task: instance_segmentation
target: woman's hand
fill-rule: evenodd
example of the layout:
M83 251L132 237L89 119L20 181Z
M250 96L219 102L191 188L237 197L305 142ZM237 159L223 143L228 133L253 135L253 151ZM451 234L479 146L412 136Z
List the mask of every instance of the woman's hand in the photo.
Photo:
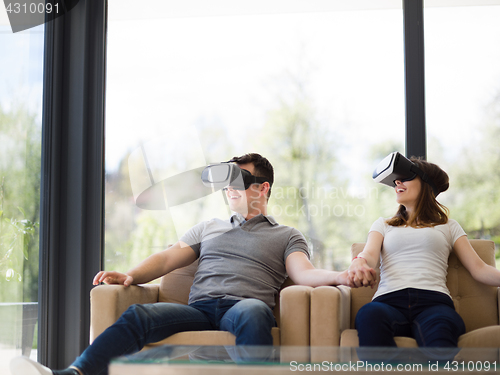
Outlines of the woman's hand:
M355 287L365 287L369 286L373 289L376 284L377 280L377 275L374 269L370 265L376 266L380 257L380 255L384 238L382 234L376 231L370 231L367 240L362 252L358 254L358 256L353 259L348 270L350 281Z
M351 280L349 275L348 270L344 270L346 271L341 271L337 272L336 277L336 281L334 285L343 285L351 287L356 287L352 281Z
M127 287L133 284L133 277L123 273L112 271L101 271L93 278L93 285L97 285L100 283L125 285L123 286Z
M354 287L365 287L369 286L372 288L374 287L377 281L377 275L375 270L369 266L366 260L361 257L357 257L352 261L350 266L348 269L349 283Z

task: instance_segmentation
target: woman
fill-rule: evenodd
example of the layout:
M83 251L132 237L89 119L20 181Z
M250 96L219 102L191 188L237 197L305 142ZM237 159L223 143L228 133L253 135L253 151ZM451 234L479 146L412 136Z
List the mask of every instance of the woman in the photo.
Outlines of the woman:
M387 220L379 218L371 227L365 248L352 262L348 270L350 280L356 287L373 285L372 270L380 259L380 282L376 293L372 301L361 308L357 314L355 323L358 333L360 346L396 346L394 336L403 336L414 337L420 347L456 347L459 336L465 333L464 322L455 310L454 305L446 285L447 266L450 253L454 251L462 263L476 280L488 285L500 286L500 271L484 263L471 246L464 231L457 222L448 218L448 209L436 200L436 195L447 190L449 186L448 175L437 165L412 157L411 162L426 174L426 184L417 174L408 179L395 180L396 200L400 205L395 216Z

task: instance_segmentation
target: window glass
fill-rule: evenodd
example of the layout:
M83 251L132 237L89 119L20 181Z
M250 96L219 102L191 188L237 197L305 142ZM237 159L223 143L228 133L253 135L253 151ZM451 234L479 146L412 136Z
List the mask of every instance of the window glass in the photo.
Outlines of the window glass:
M498 165L500 161L500 71L500 25L498 21L500 14L500 5L482 6L466 6L432 7L436 3L429 0L425 12L426 101L428 142L428 159L442 166L450 175L450 190L442 196L442 201L451 210L451 216L462 225L470 238L490 238L500 245L500 176Z
M364 1L311 2L307 5L285 7L282 3L237 2L215 1L213 8L190 6L185 8L174 2L146 1L143 12L134 3L112 0L109 4L106 117L106 268L126 271L147 256L177 241L186 230L200 221L214 217L229 218L228 209L220 192L203 197L196 195L196 183L177 183L178 190L192 195L189 200L178 205L177 194L150 187L184 172L250 152L257 152L268 158L275 168L275 179L268 211L279 223L297 227L308 239L314 264L329 269L346 267L350 260L349 249L353 242L364 241L371 223L379 217L392 214L397 208L390 190L372 183L371 174L378 161L391 151L404 151L403 21L400 1L372 1L368 10ZM135 204L145 191L156 198L151 209Z
M13 34L3 7L0 7L0 142L1 146L0 151L0 374L10 374L8 367L11 358L22 354L36 359L37 331L38 269L40 186L41 148L41 127L44 27L41 26Z

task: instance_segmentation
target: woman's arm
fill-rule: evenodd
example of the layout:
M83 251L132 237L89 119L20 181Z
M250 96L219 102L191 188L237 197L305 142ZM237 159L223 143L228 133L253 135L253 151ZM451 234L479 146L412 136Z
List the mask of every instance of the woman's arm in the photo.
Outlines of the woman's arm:
M373 231L368 233L368 239L362 252L358 254L356 258L354 258L348 270L351 281L356 287L367 286L373 287L376 282L376 278L374 270L379 260L381 250L384 237L382 234L376 231Z
M500 271L494 267L487 264L481 259L473 248L465 235L458 238L454 244L453 249L461 262L464 266L471 274L474 279L487 285L496 286L500 286Z

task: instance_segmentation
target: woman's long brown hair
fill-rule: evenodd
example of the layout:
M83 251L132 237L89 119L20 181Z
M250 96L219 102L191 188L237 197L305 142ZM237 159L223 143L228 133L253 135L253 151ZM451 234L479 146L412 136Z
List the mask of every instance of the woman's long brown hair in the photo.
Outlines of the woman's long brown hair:
M407 212L405 206L401 205L393 218L386 220L388 225L394 226L429 227L448 223L449 209L437 201L430 185L422 181L420 177L416 177L421 181L421 189L414 212L410 216ZM418 166L423 172L427 174L434 183L440 192L446 191L449 186L449 176L440 167L419 158L411 157L410 160Z

